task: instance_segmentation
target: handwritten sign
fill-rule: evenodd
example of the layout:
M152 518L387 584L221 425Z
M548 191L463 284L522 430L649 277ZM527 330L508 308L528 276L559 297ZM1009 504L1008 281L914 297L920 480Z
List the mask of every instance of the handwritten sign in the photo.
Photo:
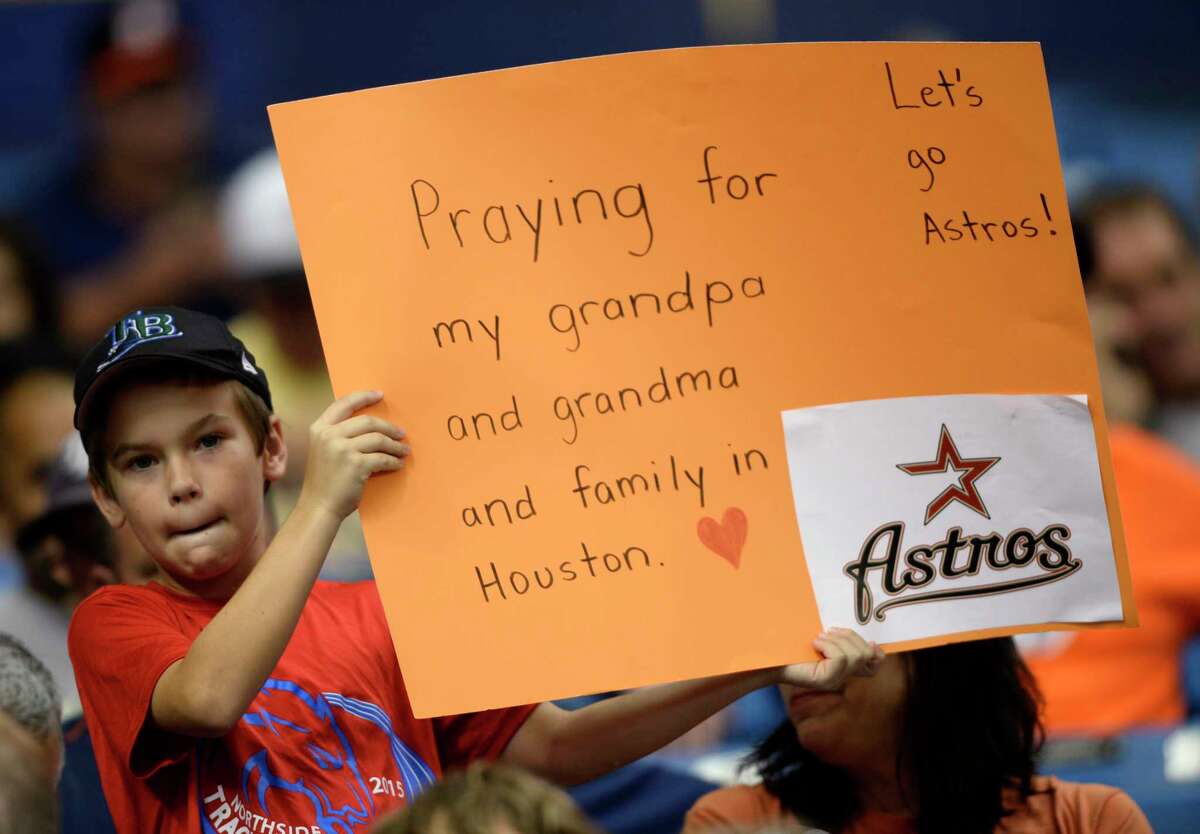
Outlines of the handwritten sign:
M335 390L383 389L381 412L408 429L416 452L405 475L373 479L361 506L367 543L416 714L443 714L793 662L814 657L809 643L821 624L806 558L847 563L863 543L847 540L842 553L805 553L793 498L782 414L832 403L953 394L1084 394L1089 400L1121 589L1128 586L1094 359L1072 243L1043 67L1037 45L794 44L649 52L552 64L375 89L273 106L270 112ZM949 625L928 643L997 632Z

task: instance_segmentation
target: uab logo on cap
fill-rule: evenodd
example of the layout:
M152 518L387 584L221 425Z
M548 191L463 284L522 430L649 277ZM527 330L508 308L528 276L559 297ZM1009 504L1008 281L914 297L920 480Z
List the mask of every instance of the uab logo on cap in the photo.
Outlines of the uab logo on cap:
M183 332L176 328L171 314L159 311L144 312L140 309L133 314L122 319L108 332L110 346L106 360L97 366L96 373L122 357L134 348L147 342L183 336Z

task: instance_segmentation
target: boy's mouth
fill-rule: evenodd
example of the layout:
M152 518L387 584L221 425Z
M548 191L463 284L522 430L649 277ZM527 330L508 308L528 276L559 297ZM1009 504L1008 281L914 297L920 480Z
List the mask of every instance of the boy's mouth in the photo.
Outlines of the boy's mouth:
M184 529L176 530L171 533L172 538L187 536L203 532L213 527L221 521L221 517L218 517L195 527Z

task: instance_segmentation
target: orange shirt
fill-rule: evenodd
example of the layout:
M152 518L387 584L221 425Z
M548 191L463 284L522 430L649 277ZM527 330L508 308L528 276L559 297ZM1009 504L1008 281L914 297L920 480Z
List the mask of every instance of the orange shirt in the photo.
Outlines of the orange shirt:
M1128 795L1116 788L1100 785L1061 782L1051 777L1034 777L1034 792L1028 801L997 827L996 834L1152 834L1152 829L1142 812ZM810 830L787 813L776 798L761 786L736 786L718 790L701 797L687 815L682 834L752 831L767 826L800 832ZM914 819L905 815L866 812L839 834L916 834Z
M1184 718L1186 710L1180 667L1180 652L1190 637L1200 631L1200 470L1169 445L1140 430L1118 425L1110 433L1115 478L1125 530L1134 598L1141 626L1135 629L1109 628L1051 634L1021 645L1046 699L1045 723L1050 734L1113 734L1136 726L1176 724Z

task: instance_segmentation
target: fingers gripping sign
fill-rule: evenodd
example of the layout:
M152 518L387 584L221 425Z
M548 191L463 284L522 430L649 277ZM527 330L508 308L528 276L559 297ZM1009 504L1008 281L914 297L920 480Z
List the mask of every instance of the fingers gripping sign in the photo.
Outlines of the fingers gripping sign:
M884 654L877 644L866 641L854 631L842 628L831 628L819 635L813 642L814 647L822 654L822 659L818 661L781 667L780 672L783 682L806 688L829 691L840 689L851 676L870 676L875 674L884 658Z
M367 479L372 475L401 469L411 451L402 429L379 417L356 413L382 401L383 393L376 391L359 391L345 396L333 402L310 428L310 446L303 490L311 501L335 514L341 520L357 508Z

